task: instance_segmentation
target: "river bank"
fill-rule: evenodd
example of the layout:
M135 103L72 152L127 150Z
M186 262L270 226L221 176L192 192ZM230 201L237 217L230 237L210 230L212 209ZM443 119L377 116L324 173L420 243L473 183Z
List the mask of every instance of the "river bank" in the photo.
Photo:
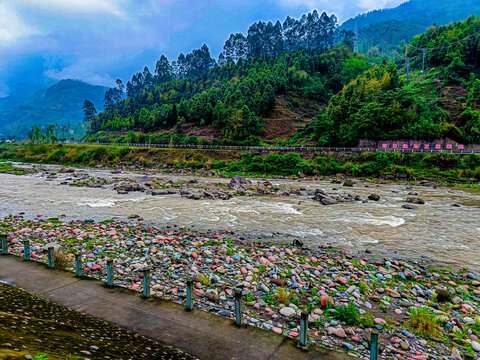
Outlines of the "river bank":
M56 220L25 220L20 216L13 216L1 222L1 229L8 234L9 252L21 256L24 238L31 240L32 258L38 261L46 262L45 248L51 245L60 249L67 268L73 271L73 253L83 254L86 275L105 280L105 265L108 257L114 260L115 280L118 285L142 291L142 268L152 268L152 295L182 303L185 298L185 282L188 275L195 278L195 301L198 308L226 317L233 317L233 291L239 287L244 290L245 318L250 325L260 327L292 337L298 337L298 316L303 309L309 312L310 336L313 342L331 349L339 348L363 358L368 356L367 343L369 331L374 328L381 330L381 342L384 349L383 357L411 358L446 357L457 354L456 347L465 348L474 353L480 336L480 283L473 273L428 267L415 261L406 262L391 258L376 260L366 257L359 257L332 248L316 249L287 244L282 246L233 237L229 234L216 232L197 232L187 228L148 226L140 223L136 225L119 222L94 223L78 221L63 223Z
M81 168L45 165L12 164L13 172L26 174L21 176L0 173L0 217L23 212L26 218L33 219L38 213L63 220L90 219L98 221L109 219L134 222L139 218L150 224L176 225L206 231L212 229L224 230L247 239L258 239L282 245L297 239L310 246L332 246L360 254L370 249L379 256L400 257L443 264L456 269L463 265L473 270L480 270L480 260L477 255L480 217L480 190L401 184L379 184L357 180L352 181L270 178L248 178L191 174L123 169Z
M413 184L432 184L443 186L460 186L477 188L480 180L480 155L461 155L445 153L431 154L421 153L409 154L398 152L365 152L361 154L331 154L265 153L244 152L237 150L132 148L123 146L49 144L29 144L0 144L0 160L38 163L89 166L117 167L130 169L159 170L173 172L206 174L210 172L221 173L231 176L238 174L260 177L275 176L287 176L292 178L357 177L375 181L406 182Z

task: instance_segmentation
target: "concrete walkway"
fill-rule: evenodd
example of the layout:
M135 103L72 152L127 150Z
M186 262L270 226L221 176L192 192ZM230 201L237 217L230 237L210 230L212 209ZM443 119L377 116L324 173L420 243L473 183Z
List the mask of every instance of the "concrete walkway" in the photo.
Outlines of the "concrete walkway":
M252 327L237 329L231 320L199 310L184 312L184 306L154 298L143 299L140 293L119 287L107 288L99 280L79 280L70 272L49 269L43 264L31 261L27 263L17 256L0 256L0 278L13 280L16 286L27 291L86 314L99 318L123 328L134 331L164 343L181 349L202 359L209 360L243 359L247 360L282 359L294 360L301 359L347 359L348 355L338 352L331 352L312 346L307 352L297 348L294 340L283 337L272 332Z

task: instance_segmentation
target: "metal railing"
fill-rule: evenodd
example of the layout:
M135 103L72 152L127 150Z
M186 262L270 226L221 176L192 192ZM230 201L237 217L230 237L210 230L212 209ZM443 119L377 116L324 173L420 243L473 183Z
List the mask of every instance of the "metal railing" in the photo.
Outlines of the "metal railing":
M461 155L480 154L480 150L466 151L462 149L437 149L401 148L402 149L394 148L362 147L324 147L302 146L251 146L229 145L208 145L176 144L162 144L140 143L118 143L96 142L60 142L64 144L79 145L125 146L129 147L144 148L173 149L211 150L232 150L255 151L278 152L295 152L306 153L310 152L327 153L335 152L344 153L382 152L404 153L406 154L419 153L432 154L445 153Z

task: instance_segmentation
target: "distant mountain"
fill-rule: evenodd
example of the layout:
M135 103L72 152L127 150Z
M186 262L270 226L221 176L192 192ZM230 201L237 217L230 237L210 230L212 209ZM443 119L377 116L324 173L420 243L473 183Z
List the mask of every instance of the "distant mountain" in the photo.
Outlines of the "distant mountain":
M92 101L98 111L103 110L103 101L105 92L107 88L100 86L95 86L81 81L80 80L62 80L48 87L32 93L14 94L8 97L0 99L0 133L3 136L14 136L18 138L26 138L32 126L36 124L42 127L52 124L58 125L60 137L80 136L84 133L83 122L83 104L86 98Z
M356 25L359 33L360 50L362 51L362 47L367 48L375 46L390 50L403 46L415 35L421 34L429 27L435 25L444 25L463 20L472 15L480 16L480 1L476 0L411 0L402 4L395 8L388 9L374 10L357 16L348 20L341 25L340 30L349 30L354 31Z

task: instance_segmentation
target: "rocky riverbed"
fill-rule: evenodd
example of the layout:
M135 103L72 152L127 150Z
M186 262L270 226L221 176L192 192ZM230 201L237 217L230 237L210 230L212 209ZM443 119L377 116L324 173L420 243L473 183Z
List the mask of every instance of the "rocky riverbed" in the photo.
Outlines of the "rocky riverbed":
M480 231L480 189L436 188L434 184L426 183L420 186L345 179L290 179L278 178L262 179L237 177L231 178L218 173L199 170L196 174L182 169L134 170L123 167L116 169L99 169L66 167L50 165L13 164L23 170L12 169L12 173L26 175L0 174L0 217L23 212L26 218L33 219L38 213L63 219L93 219L97 221L112 219L123 221L139 217L148 223L175 225L203 230L218 229L265 240L280 245L298 239L312 246L330 245L352 251L363 252L367 249L382 255L439 262L454 268L464 266L473 271L480 271L479 243Z
M10 252L22 256L23 240L30 239L33 260L46 262L46 248L53 245L57 250L58 263L73 271L72 260L76 252L82 255L85 275L105 280L106 259L114 259L115 284L142 291L142 269L151 268L152 295L184 304L186 293L186 279L192 276L195 280L194 291L196 308L233 319L234 300L233 295L235 288L243 289L245 306L244 318L248 324L291 337L298 337L300 311L309 311L309 342L325 347L343 349L354 356L367 358L370 332L374 329L380 330L381 358L418 359L461 358L463 350L478 355L480 351L480 281L473 272L430 267L419 261L404 261L395 257L379 259L366 252L360 256L328 247L310 247L297 240L292 244L274 244L228 233L212 231L203 232L172 226L156 226L109 221L103 223L78 221L64 222L54 219L25 220L20 216L10 216L1 223L1 230L6 232Z

